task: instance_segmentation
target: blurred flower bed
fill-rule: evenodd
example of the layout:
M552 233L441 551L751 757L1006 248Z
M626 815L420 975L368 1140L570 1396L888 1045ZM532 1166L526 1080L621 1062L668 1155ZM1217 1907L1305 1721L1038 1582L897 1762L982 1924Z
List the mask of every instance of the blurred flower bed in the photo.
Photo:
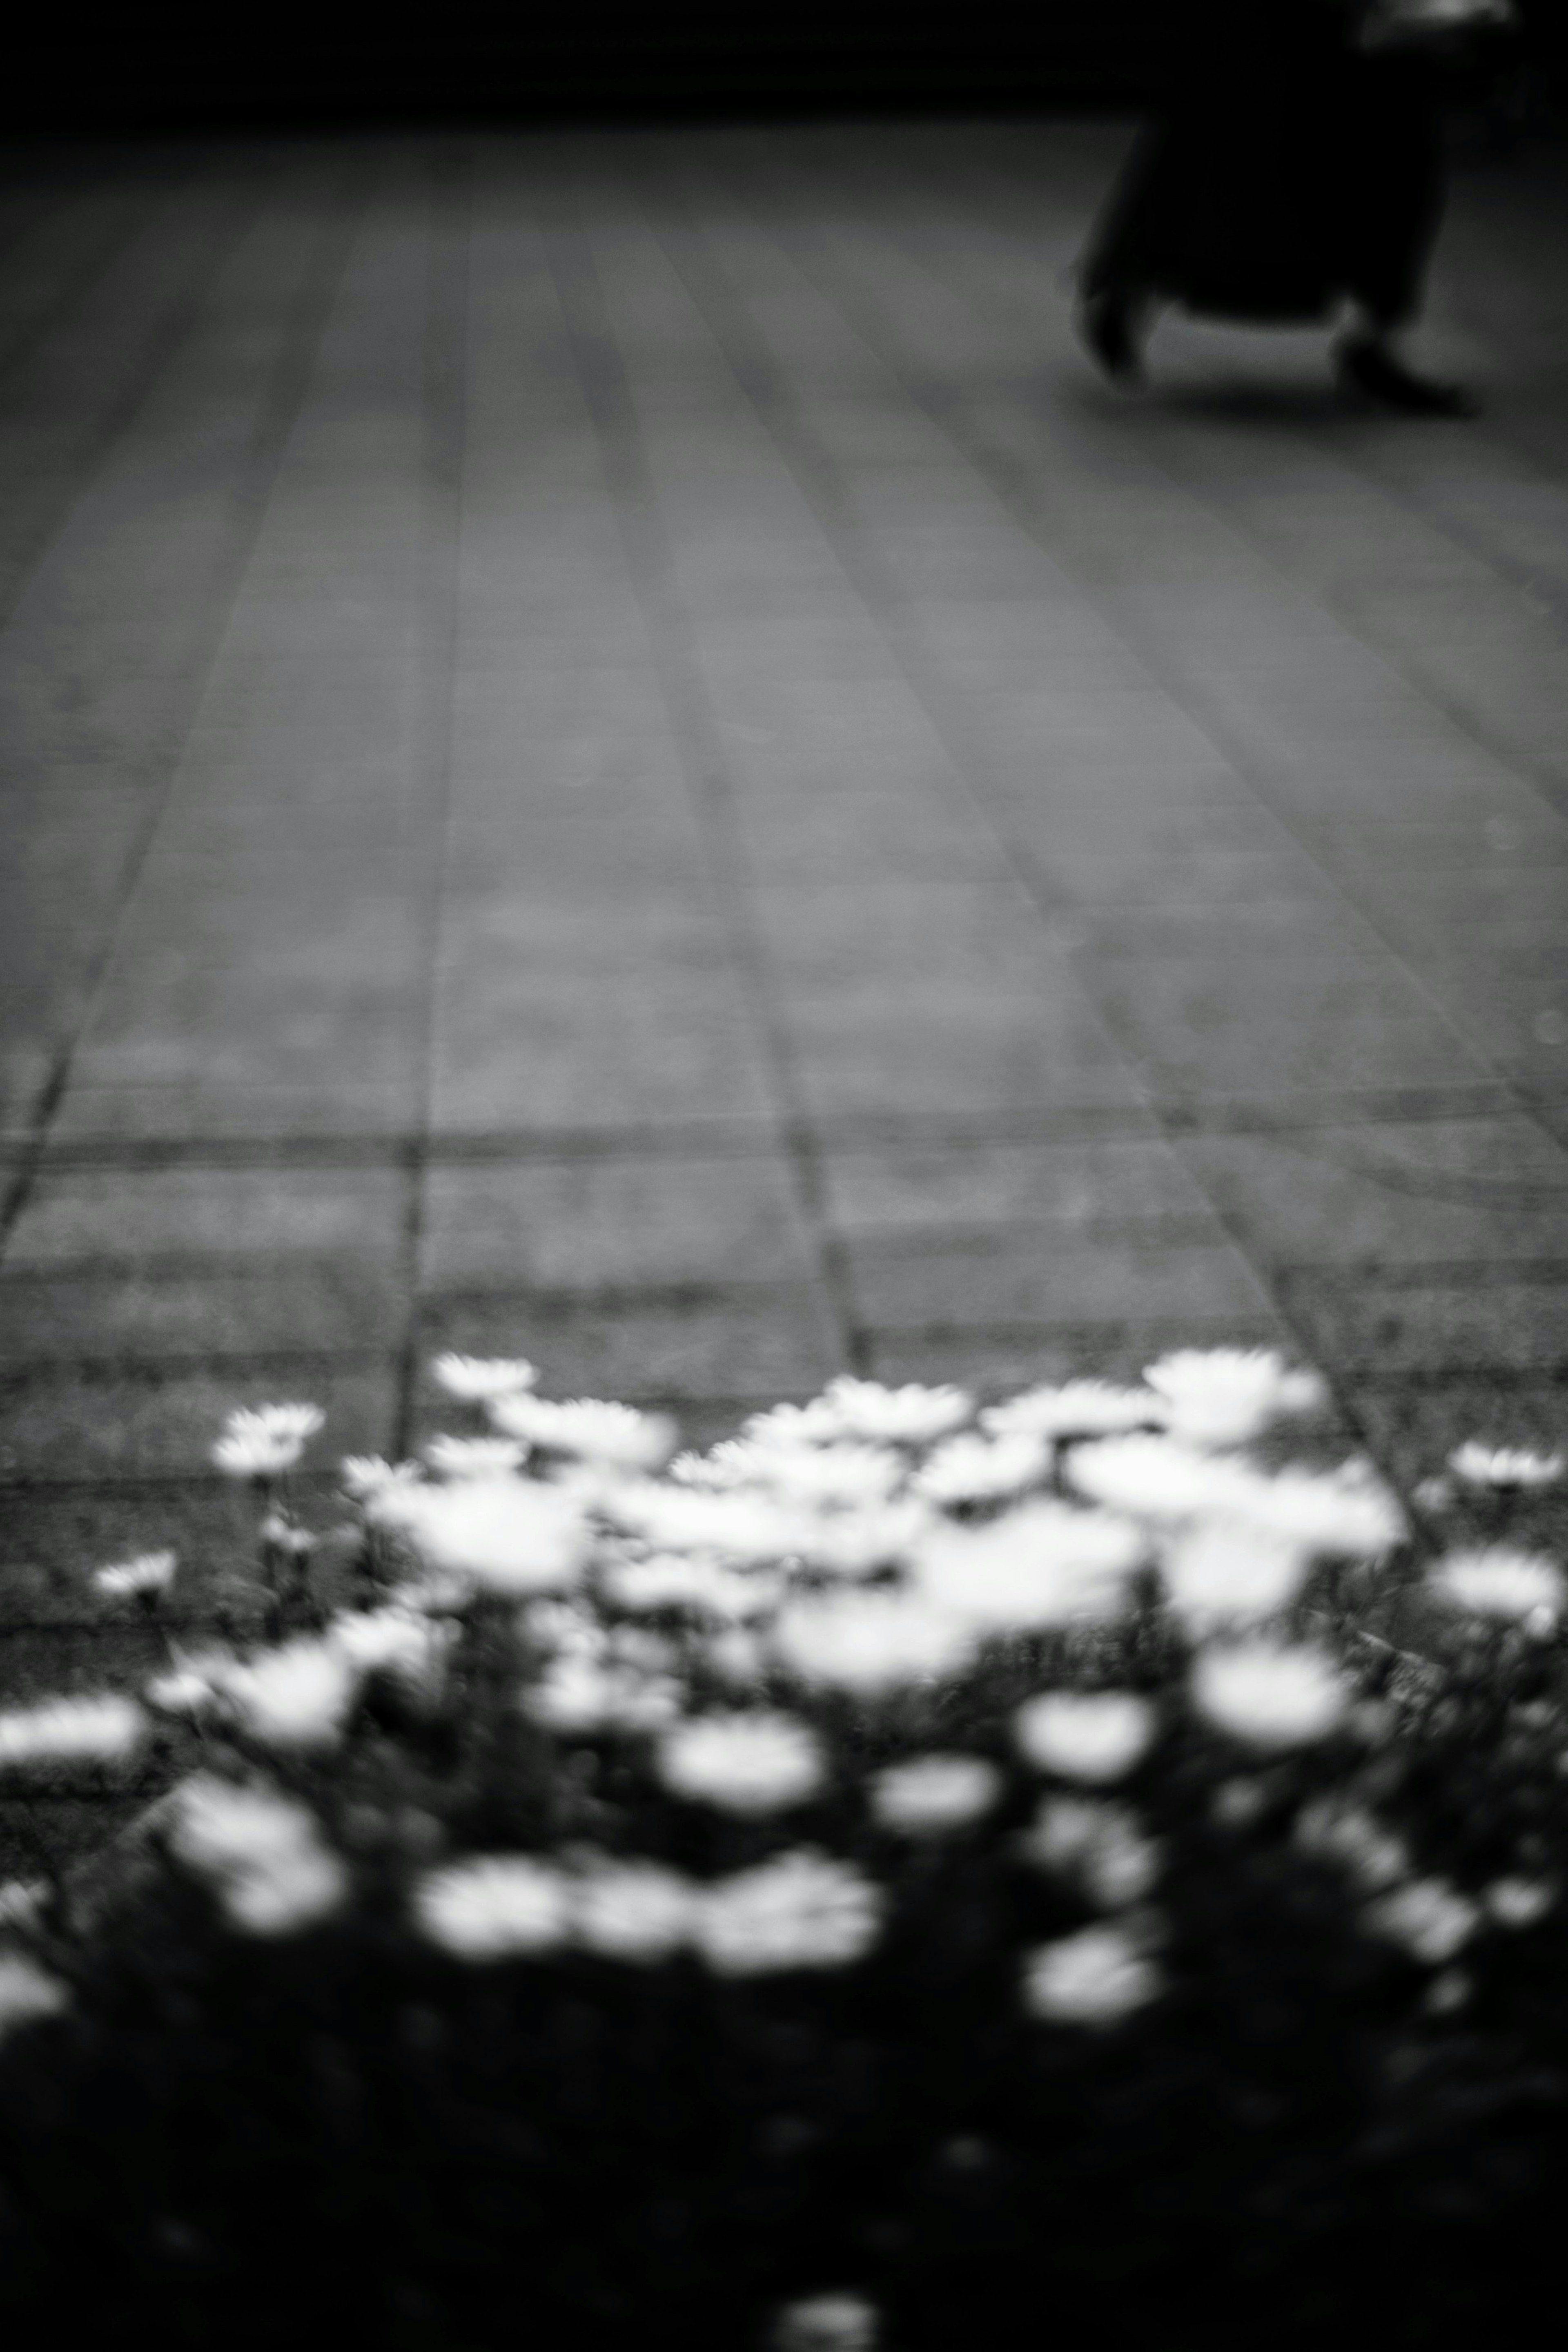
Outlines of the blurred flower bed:
M93 1570L103 1605L166 1627L164 1664L143 1688L0 1713L0 1772L12 1794L157 1773L167 1792L92 1866L0 1886L0 2296L37 2326L154 2325L165 2344L274 2344L283 2327L395 2347L684 2346L699 2352L955 2352L1071 2330L1103 2347L1314 2346L1350 2323L1413 2351L1511 2324L1554 2274L1568 2107L1562 1572L1545 1548L1563 1460L1469 1444L1416 1494L1416 1525L1365 1462L1324 1459L1322 1383L1266 1351L1176 1352L1126 1388L1084 1379L979 1409L961 1391L843 1380L695 1456L656 1414L540 1397L530 1365L444 1357L434 1370L463 1426L409 1464L346 1460L337 1522L306 1527L290 1488L322 1415L305 1404L235 1412L214 1458L258 1497L258 1564L220 1646L183 1646L171 1614L185 1568L163 1551Z

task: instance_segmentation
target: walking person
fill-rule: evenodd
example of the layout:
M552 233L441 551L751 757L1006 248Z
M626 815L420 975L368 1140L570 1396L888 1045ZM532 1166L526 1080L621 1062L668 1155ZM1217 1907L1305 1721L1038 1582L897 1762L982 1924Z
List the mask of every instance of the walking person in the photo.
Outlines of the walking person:
M1401 414L1455 416L1477 413L1469 393L1412 368L1399 344L1416 317L1445 194L1439 108L1441 60L1469 25L1511 20L1508 0L1196 0L1178 17L1182 43L1166 68L1164 101L1140 136L1092 236L1080 274L1080 332L1103 373L1124 385L1140 380L1144 342L1156 306L1169 301L1197 314L1267 325L1327 320L1348 305L1350 317L1334 347L1335 374L1346 392Z

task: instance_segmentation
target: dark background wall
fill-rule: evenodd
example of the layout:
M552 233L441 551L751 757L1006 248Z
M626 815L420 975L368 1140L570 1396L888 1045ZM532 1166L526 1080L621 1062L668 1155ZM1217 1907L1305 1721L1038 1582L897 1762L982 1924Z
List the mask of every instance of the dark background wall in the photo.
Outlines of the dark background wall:
M939 9L881 0L431 0L416 13L368 12L365 0L296 0L225 7L207 0L32 1L27 62L12 56L0 93L0 121L13 127L78 129L318 122L819 107L1118 107L1136 102L1151 84L1165 44L1180 41L1196 8L1185 0L946 0ZM1557 81L1568 0L1520 0L1547 79Z

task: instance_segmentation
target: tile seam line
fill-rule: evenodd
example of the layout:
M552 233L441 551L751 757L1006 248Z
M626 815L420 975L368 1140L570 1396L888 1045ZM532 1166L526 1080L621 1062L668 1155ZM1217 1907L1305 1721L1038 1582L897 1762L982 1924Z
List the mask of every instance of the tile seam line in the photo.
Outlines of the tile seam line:
M852 1369L862 1370L863 1351L853 1292L824 1210L820 1162L786 1037L774 1012L765 948L747 916L744 860L736 839L719 734L690 652L690 630L675 591L668 541L647 457L629 369L594 257L591 232L574 202L570 232L591 286L601 347L609 353L615 389L608 400L587 361L586 333L561 257L559 227L543 230L551 274L576 366L580 397L595 433L631 579L643 612L702 842L769 1082L780 1142L821 1297L834 1323L840 1353ZM632 489L641 490L642 514L634 512Z
M403 1328L397 1357L390 1458L402 1459L409 1450L417 1394L422 1301L420 1272L423 1245L441 977L441 945L448 898L455 674L461 618L461 565L471 373L474 151L466 144L436 147L429 158L428 218L431 241L422 349L421 396L423 432L420 573L419 767L430 791L422 928L423 1020L416 1045L414 1088L420 1119L403 1158L404 1197L399 1268L404 1297ZM453 217L443 223L443 197L452 203ZM444 372L442 363L442 328L449 347Z
M221 569L228 575L208 608L215 614L183 687L181 709L165 743L164 779L142 817L122 871L116 915L94 961L82 1012L56 1059L37 1104L11 1182L0 1201L0 1263L44 1157L80 1045L97 1012L139 881L172 800L182 754L224 640L262 525L346 263L364 197L354 203L346 173L340 182L330 218L319 230L292 317L295 329L279 352L233 496L239 512Z
M159 322L152 328L127 383L89 436L87 448L66 493L25 545L8 598L0 607L0 638L9 630L36 576L77 509L107 468L115 451L151 397L162 373L200 326L204 301L263 210L267 181L259 176L231 191L220 226L212 235L210 245L197 257Z
M1005 452L988 446L989 438L960 389L948 399L934 399L900 359L886 356L899 348L893 332L868 333L862 321L871 307L862 290L856 287L852 309L801 263L766 221L758 224L856 335L891 371L913 403L942 431L977 475L990 488L1003 512L1011 516L1078 591L1159 687L1191 721L1275 818L1333 890L1352 904L1441 1024L1538 1127L1528 1096L1465 1030L1353 893L1344 881L1322 865L1310 835L1282 808L1268 779L1268 762L1228 720L1214 715L1208 698L1179 668L1175 671L1150 646L1146 632L1123 616L1116 601L1085 580L1082 565L1052 544L1029 474ZM1265 553L1250 548L1250 541L1155 459L1178 494L1203 507L1214 521L1291 587L1293 583ZM1329 614L1352 642L1398 677L1402 674L1379 648L1365 642L1336 614ZM1037 863L1026 846L1018 852L1021 868L1034 874ZM830 277L840 278L843 272L830 253L827 257ZM916 265L951 293L945 280L923 262ZM1432 699L1414 680L1403 680L1430 704ZM1505 760L1501 763L1517 773L1517 762ZM957 297L977 308L967 291ZM1307 602L1322 603L1309 592Z
M831 500L824 500L813 484L812 475L820 472L831 480L840 471L823 451L812 449L813 465L804 468L789 445L791 439L815 440L794 412L795 404L782 388L786 380L782 366L774 357L764 331L752 323L741 296L730 288L727 274L716 258L707 252L705 241L702 248L731 302L741 310L748 329L759 345L778 389L766 408L759 403L754 384L748 380L755 371L737 368L718 330L706 320L718 350L742 394L757 413L760 425L773 441L782 461L855 588L923 708L929 709L899 644L902 629L891 635L885 615L893 600L877 593L868 595L862 584L863 568L840 549L841 536ZM1269 1290L1267 1270L1257 1264L1236 1221L1197 1171L1189 1168L1189 1172L1208 1202L1218 1227L1273 1300L1274 1315L1307 1362L1317 1360L1309 1332L1286 1303ZM906 394L925 414L933 414L927 400L909 381L907 372L899 360L890 362L838 299L817 285L817 291L844 320L845 326L879 357ZM1324 1370L1331 1391L1346 1426L1352 1430L1373 1459L1381 1459L1371 1434L1343 1391L1334 1370ZM988 796L974 784L968 763L954 761L956 772L985 814L988 821L1010 848L1010 837L990 814ZM1020 869L1043 919L1057 911L1051 901L1040 898L1033 858L1023 861ZM976 462L941 413L931 417L971 466ZM783 241L776 238L770 223L758 224L810 284L817 282L802 268ZM1104 614L1099 600L1079 586L1090 606L1107 619L1115 635L1129 643L1124 631ZM789 411L790 434L781 437L771 411L781 404ZM1176 1135L1167 1135L1167 1141L1185 1167L1187 1163ZM987 470L976 466L976 470L996 493ZM1186 709L1186 702L1179 694L1171 694L1178 708ZM1391 1464L1379 1461L1385 1475L1394 1476ZM896 353L896 340L884 335L877 339L885 345L890 340ZM1048 561L1060 562L1049 547L1044 548ZM1062 563L1061 567L1069 577L1077 577L1070 567ZM1145 665L1158 683L1158 673L1145 660ZM1237 771L1245 780L1249 771L1243 764ZM1222 743L1217 741L1215 748L1228 759ZM693 228L689 234L700 243L700 232ZM946 737L946 729L938 725L939 737ZM694 289L692 298L703 309ZM1158 1103L1150 1104L1158 1118ZM672 267L679 268L672 256Z

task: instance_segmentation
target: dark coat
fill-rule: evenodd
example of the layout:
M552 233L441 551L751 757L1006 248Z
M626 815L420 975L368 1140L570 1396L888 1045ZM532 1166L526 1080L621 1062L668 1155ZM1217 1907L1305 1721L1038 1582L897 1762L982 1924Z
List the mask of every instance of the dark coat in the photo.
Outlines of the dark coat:
M1355 7L1345 0L1201 0L1176 16L1181 38L1166 63L1161 93L1093 232L1082 272L1087 296L1115 287L1163 296L1197 313L1282 322L1319 320L1346 296L1393 325L1413 314L1443 200L1437 86L1429 61L1416 54L1365 55L1353 44Z

